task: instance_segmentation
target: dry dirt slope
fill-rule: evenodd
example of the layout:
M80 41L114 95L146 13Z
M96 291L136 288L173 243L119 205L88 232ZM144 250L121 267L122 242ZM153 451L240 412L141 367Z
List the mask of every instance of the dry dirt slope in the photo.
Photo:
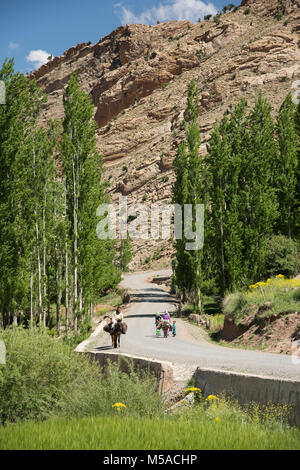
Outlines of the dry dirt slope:
M243 97L252 103L260 88L270 100L275 114L294 81L300 79L300 0L244 0L239 8L222 16L218 26L212 19L195 24L185 21L173 21L152 26L132 24L119 28L95 44L79 44L47 63L33 74L49 95L49 100L44 109L42 122L46 123L49 117L63 117L62 95L72 70L78 70L81 87L91 94L95 108L95 118L99 126L97 133L97 145L104 157L112 185L111 196L116 202L120 193L128 196L128 202L170 202L171 185L173 180L172 163L178 144L183 136L182 122L186 106L186 92L189 81L194 77L200 92L200 123L203 142L201 149L203 155L206 151L206 143L212 126L224 111ZM140 266L151 253L156 258L169 255L173 247L167 242L149 242L136 243L136 252L132 267Z

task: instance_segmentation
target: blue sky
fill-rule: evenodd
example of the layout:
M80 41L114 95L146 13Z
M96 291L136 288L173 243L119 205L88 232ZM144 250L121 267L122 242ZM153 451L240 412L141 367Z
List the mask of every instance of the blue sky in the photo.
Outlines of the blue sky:
M196 22L198 17L221 10L223 6L232 3L239 5L241 1L218 0L117 0L110 2L106 0L54 0L50 1L40 0L0 0L0 66L6 57L15 57L15 70L25 73L31 71L47 61L48 55L56 56L62 54L67 49L81 42L95 42L121 25L128 23L139 23L156 24L157 20L164 21L172 19L189 19Z

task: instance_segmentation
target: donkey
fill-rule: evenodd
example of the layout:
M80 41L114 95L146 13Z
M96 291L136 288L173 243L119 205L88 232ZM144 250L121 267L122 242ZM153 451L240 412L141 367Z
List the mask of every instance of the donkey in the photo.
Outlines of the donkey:
M120 340L121 334L125 334L127 329L127 324L125 329L125 324L120 321L117 321L110 331L110 333L112 340L112 346L115 348L120 347Z
M157 326L158 329L162 329L164 334L164 337L167 338L168 334L168 330L170 330L172 328L170 323L166 321L163 320L159 322Z

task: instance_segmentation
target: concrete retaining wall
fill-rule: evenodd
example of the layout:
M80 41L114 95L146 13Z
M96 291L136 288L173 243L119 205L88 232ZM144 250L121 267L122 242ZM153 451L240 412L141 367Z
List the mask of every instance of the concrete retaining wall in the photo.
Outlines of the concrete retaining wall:
M127 354L120 354L116 352L88 351L90 352L84 353L89 355L92 359L97 361L102 368L107 367L108 361L115 362L119 362L121 368L124 372L128 372L128 362L131 361L133 362L134 366L141 370L150 370L154 374L157 379L158 383L158 391L161 393L165 392L171 388L174 383L172 363L168 362L164 362L152 360L147 359L142 357L134 356Z
M290 424L300 426L300 381L295 381L286 379L266 377L226 371L202 368L197 368L194 375L195 379L195 386L201 389L204 396L206 397L211 394L217 394L222 392L233 395L241 404L245 404L254 401L261 404L266 404L269 402L275 403L288 404L292 406L292 411L290 417Z

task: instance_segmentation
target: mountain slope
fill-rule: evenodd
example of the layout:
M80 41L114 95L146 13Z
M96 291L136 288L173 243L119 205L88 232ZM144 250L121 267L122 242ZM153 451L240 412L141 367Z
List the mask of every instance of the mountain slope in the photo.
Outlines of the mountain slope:
M63 117L62 96L71 72L77 69L82 89L91 94L95 108L95 118L99 127L97 131L97 145L104 158L108 173L111 177L111 194L113 202L117 202L119 193L128 196L129 204L140 202L170 202L171 185L173 181L172 162L178 144L185 134L181 124L185 114L187 86L191 79L195 78L200 94L199 122L202 136L201 154L205 154L208 137L213 125L222 115L224 111L244 97L252 104L260 89L270 101L275 114L288 92L292 90L292 83L300 78L300 0L244 0L239 8L221 16L219 24L213 18L196 24L185 21L173 21L152 26L131 24L117 29L94 45L85 43L73 47L35 71L33 75L50 96L43 113L44 123L51 117ZM151 255L158 259L169 258L172 248L169 241L135 241L135 254L132 267L137 268Z

